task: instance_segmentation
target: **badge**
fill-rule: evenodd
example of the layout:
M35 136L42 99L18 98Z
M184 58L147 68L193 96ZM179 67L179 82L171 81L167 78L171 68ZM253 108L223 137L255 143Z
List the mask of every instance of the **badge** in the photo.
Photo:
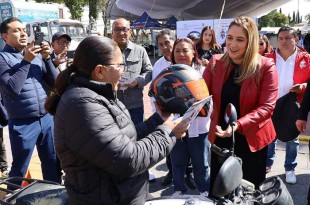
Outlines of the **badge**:
M300 63L299 67L302 69L306 67L306 63L305 60L302 60Z

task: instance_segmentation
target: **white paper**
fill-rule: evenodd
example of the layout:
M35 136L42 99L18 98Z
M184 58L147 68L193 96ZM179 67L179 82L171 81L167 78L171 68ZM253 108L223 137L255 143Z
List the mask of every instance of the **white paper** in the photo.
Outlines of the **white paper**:
M128 88L128 85L132 83L135 79L133 78L129 78L122 76L122 77L119 81L119 90L124 90Z
M212 96L213 95L209 96L208 97L203 99L199 101L194 103L186 112L183 116L183 120L188 119L186 118L190 118L189 124L192 123L195 118L196 118L200 111L206 103L211 101L212 100Z

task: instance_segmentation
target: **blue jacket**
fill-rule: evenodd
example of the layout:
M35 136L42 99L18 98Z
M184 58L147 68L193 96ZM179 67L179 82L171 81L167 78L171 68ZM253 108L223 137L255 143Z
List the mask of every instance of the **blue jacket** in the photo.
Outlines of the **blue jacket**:
M37 117L45 116L46 112L44 106L46 100L47 94L46 84L53 87L57 76L57 71L50 60L43 60L41 55L39 55L33 59L31 63L25 61L22 53L8 45L6 45L0 54L0 91L2 95L3 101L9 117L9 119Z

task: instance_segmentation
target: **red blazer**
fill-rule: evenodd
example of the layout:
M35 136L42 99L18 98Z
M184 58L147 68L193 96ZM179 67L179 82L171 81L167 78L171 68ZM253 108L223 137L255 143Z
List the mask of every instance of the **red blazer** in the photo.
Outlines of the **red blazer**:
M303 52L300 48L297 51L297 55L295 61L293 79L294 85L297 84L304 84L303 88L301 93L297 94L298 102L301 103L304 94L307 86L306 84L307 84L308 79L310 79L310 54L306 53L308 52ZM276 53L269 53L264 55L266 56L266 57L274 59L274 62L276 62Z
M237 121L239 126L238 131L245 136L251 151L255 152L263 148L274 140L276 136L276 133L271 119L278 95L278 81L276 69L274 62L270 59L262 57L262 65L259 70L257 79L261 79L258 84L253 78L246 79L241 83L240 98L240 115ZM219 60L222 55L214 55L204 72L203 76L209 89L210 95L213 95L213 112L211 116L211 123L209 133L209 140L213 144L217 136L215 134L215 126L219 124L221 97L222 87L226 80L231 69L227 71L223 62ZM211 70L211 65L215 63L214 75Z

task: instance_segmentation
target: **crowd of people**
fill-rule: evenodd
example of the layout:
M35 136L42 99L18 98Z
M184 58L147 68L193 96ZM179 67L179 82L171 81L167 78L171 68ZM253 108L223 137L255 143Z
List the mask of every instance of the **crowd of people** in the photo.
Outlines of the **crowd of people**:
M217 156L210 152L210 144L214 144L221 148L231 148L231 133L235 133L235 154L242 159L243 178L253 183L256 188L264 181L274 162L276 141L280 140L286 143L286 156L284 164L286 183L295 184L297 181L295 173L299 144L298 137L301 132L305 132L309 106L310 54L299 46L301 36L293 28L286 26L281 27L277 34L277 45L274 49L265 35L259 35L256 24L250 17L237 17L229 25L225 41L225 50L217 43L214 29L209 26L203 28L200 35L176 39L169 30L162 30L156 37L156 41L163 56L155 63L153 67L145 49L130 40L132 31L128 20L120 18L113 21L111 38L96 36L87 37L79 44L72 60L68 60L68 48L71 42L71 36L61 32L55 33L50 43L44 42L40 45L29 42L24 26L19 19L12 17L2 22L0 26L1 37L6 44L0 55L0 77L1 111L7 119L13 162L9 168L6 159L2 128L0 134L0 141L2 149L0 153L0 169L2 177L25 177L33 151L36 146L41 163L43 179L61 183L62 171L66 174L64 184L67 190L71 204L143 204L148 199L149 175L148 170L165 157L168 171L162 182L162 187L173 183L175 194L185 194L188 187L199 191L202 196L217 198L212 193L216 177L222 165ZM156 80L167 67L179 65L204 81L213 100L208 113L190 122L173 112L165 109L151 95L152 115L145 120L143 90L148 83ZM224 120L225 109L230 102L235 106L237 113L237 120L231 128ZM288 107L294 107L291 112L283 112ZM287 122L284 117L291 118ZM1 122L2 127L7 124Z

